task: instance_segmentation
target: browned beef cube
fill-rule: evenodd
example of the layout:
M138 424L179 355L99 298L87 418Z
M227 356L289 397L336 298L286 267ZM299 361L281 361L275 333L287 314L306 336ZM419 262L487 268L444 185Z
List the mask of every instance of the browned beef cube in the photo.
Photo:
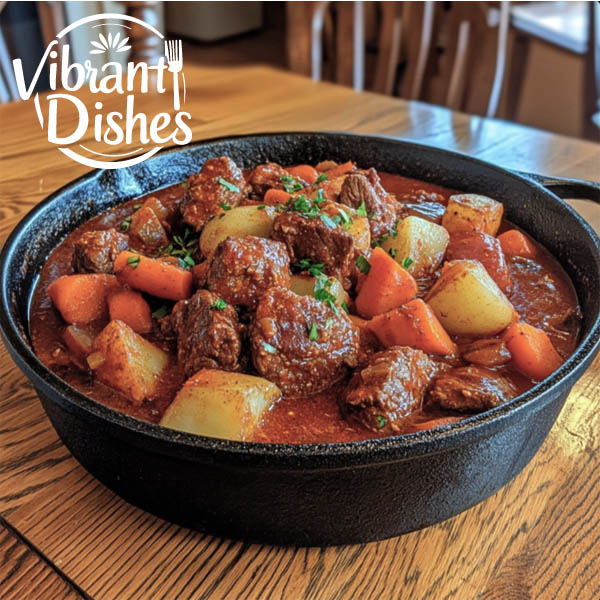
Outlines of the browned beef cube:
M351 381L346 395L341 404L342 412L350 419L358 422L372 431L400 431L402 427L402 418L421 408L423 399L427 386L440 367L423 352L409 347L395 346L372 355L367 366L357 371Z
M263 293L271 287L290 288L291 278L289 258L284 245L278 241L251 236L241 238L228 238L219 243L211 260L207 276L207 287L232 304L254 309Z
M279 189L284 190L286 186L286 182L291 185L290 175L283 167L276 163L269 162L258 166L254 169L248 180L254 194L261 197L270 189ZM293 182L303 187L307 187L308 183L297 177L293 177Z
M285 243L292 262L298 262L303 259L309 259L314 263L321 263L325 265L324 271L328 274L341 278L348 276L352 271L355 258L354 240L351 234L340 227L331 227L318 217L306 217L294 212L288 212L280 214L275 220L272 233L272 237Z
M470 366L456 368L437 376L427 396L426 402L427 406L436 407L463 412L480 412L497 406L515 396L515 390L511 383L493 371L482 367Z
M396 203L382 187L377 172L373 168L366 172L350 174L345 179L342 186L339 199L341 203L357 209L364 203L370 226L372 239L374 240L391 231L396 220Z
M247 196L248 188L241 170L229 157L220 157L207 160L204 164L200 173L192 176L188 179L188 183L182 207L183 220L198 231L214 216L226 209L237 206Z
M160 327L163 333L175 337L177 344L177 358L187 378L203 368L215 368L231 371L238 370L242 343L241 334L244 328L238 321L237 311L231 306L227 304L217 295L207 290L199 290L190 298L176 303L171 314L160 321Z
M147 248L151 249L155 249L168 246L169 242L166 231L154 210L148 206L144 206L133 214L130 228L129 229L129 235Z
M72 261L74 270L78 272L112 273L114 270L114 262L118 254L123 250L127 249L129 245L129 239L127 235L118 232L114 229L99 231L88 231L83 233L74 245Z
M274 287L264 294L258 306L251 328L250 338L254 365L262 376L277 384L285 395L311 395L327 389L347 375L348 369L356 366L358 361L359 339L358 332L343 311L336 312L324 303L309 296L300 296L288 290Z

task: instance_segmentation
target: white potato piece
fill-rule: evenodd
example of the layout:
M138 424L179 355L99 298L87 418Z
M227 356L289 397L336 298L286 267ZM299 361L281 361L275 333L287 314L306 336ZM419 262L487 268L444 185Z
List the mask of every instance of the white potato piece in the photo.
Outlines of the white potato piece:
M264 378L213 369L202 369L188 379L162 417L160 424L173 429L205 436L242 441L248 439L262 418L264 413L282 396L277 386Z
M266 206L260 208L258 205L236 207L217 215L206 224L199 238L199 246L202 253L206 258L210 258L219 243L228 237L243 237L249 235L266 238L270 236L276 212L274 207Z
M316 278L309 275L301 274L296 274L291 276L291 291L301 296L309 296L314 297L315 287L317 281ZM333 277L329 277L330 286L326 289L336 298L336 304L340 305L344 302L348 303L349 297L347 293L338 279Z
M322 206L322 211L328 215L333 219L339 219L339 216L343 216L350 221L346 223L342 220L341 226L354 237L354 247L361 252L369 250L371 246L371 237L368 217L358 215L357 210L351 207L335 202L328 202Z
M495 236L500 226L503 214L503 204L486 196L475 194L457 194L449 197L447 208L442 219L442 226L446 228L450 234L466 231L466 232L479 231Z
M383 249L391 253L400 265L406 257L413 261L408 270L413 276L418 277L426 274L436 269L442 261L449 242L449 235L444 227L416 216L408 216L398 224L396 237L389 236L382 244Z
M169 362L168 354L145 339L123 322L118 320L112 320L95 339L92 346L92 352L87 359L89 365L98 379L107 385L120 391L129 397L134 404L140 405L144 399L152 394L160 375Z
M432 288L425 299L448 333L462 335L483 336L494 335L508 326L516 313L512 305L480 262L472 260L455 260L446 264L440 278Z

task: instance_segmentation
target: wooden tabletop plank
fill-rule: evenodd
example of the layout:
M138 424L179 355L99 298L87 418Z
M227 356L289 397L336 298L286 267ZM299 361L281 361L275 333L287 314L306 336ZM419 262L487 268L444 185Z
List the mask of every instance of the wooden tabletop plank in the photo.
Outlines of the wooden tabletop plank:
M51 599L72 600L80 600L87 597L80 593L35 551L0 521L0 597L4 600L47 600Z
M598 389L600 385L600 358L596 361L574 388L558 420L537 455L518 477L488 500L444 523L398 538L377 543L325 549L303 549L262 546L208 536L169 524L124 502L84 471L61 443L45 415L31 387L2 347L0 353L0 513L65 575L96 600L119 598L267 598L541 598L600 598L600 570L598 546L600 481ZM260 67L237 69L185 69L195 139L238 133L295 130L348 130L400 137L464 152L507 167L534 172L599 180L600 147L594 144L487 119L473 118L440 108L369 94L360 94L329 84L316 84L296 76ZM0 122L4 143L0 151L0 244L24 213L47 194L87 170L51 147L35 127L32 104L0 105ZM0 553L12 543L0 537ZM587 207L588 215L597 215L597 207ZM29 578L20 575L24 587Z

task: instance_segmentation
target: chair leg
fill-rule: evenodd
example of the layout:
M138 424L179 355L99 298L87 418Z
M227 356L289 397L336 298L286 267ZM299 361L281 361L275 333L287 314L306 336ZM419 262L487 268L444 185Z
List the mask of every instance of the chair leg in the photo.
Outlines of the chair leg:
M507 90L506 117L511 120L516 120L522 91L523 84L528 62L530 39L526 36L515 33L513 37L509 71L507 79Z
M588 25L588 50L585 56L583 91L583 117L582 132L584 136L595 141L600 140L600 49L598 45L598 39L600 35L600 11L597 2L588 2Z
M506 66L506 61L508 38L508 32L510 21L510 2L503 0L500 6L500 17L498 27L498 37L496 63L491 92L486 113L486 117L494 117L497 112L503 85Z
M401 22L402 2L381 2L381 22L378 49L378 55L373 87L374 91L380 93L389 95L393 94L396 72L400 56L401 32L402 20Z

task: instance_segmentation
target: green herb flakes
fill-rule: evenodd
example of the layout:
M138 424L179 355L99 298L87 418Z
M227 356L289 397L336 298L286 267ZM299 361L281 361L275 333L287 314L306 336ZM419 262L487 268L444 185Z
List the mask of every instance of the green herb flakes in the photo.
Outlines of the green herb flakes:
M224 211L228 211L232 208L231 207L228 203L224 202L222 202L221 201L220 206Z
M360 272L364 274L368 274L370 270L371 266L369 262L363 255L359 255L355 263Z
M218 310L220 311L225 309L227 306L227 302L219 297L211 306L211 309Z
M161 318L167 315L168 311L168 309L166 305L162 305L152 313L152 318L157 319Z
M330 217L326 214L322 214L321 213L320 218L325 225L334 230L337 226L336 222Z
M137 268L140 262L140 257L138 256L131 256L127 258L127 264L133 269Z
M316 184L319 184L323 182L327 181L328 177L327 173L321 173L316 180Z
M389 255L393 258L395 259L397 255L398 250L395 248L390 248L388 251Z
M404 269L408 269L414 262L411 258L407 257L406 257L402 260L401 265Z
M316 323L313 322L310 328L309 333L309 340L313 341L317 341L319 338L319 332Z
M387 418L382 415L377 414L376 416L375 414L375 419L377 428L380 429L384 428L387 424Z
M132 220L132 216L127 216L121 223L121 227L122 231L128 231L130 228Z
M220 184L224 187L231 192L237 193L241 192L238 186L228 181L221 177L219 177L217 181Z
M346 313L350 313L349 308L346 302L345 301L341 303L341 306Z
M268 343L263 341L262 343L263 349L267 352L271 354L274 354L278 351L277 350L275 347Z

